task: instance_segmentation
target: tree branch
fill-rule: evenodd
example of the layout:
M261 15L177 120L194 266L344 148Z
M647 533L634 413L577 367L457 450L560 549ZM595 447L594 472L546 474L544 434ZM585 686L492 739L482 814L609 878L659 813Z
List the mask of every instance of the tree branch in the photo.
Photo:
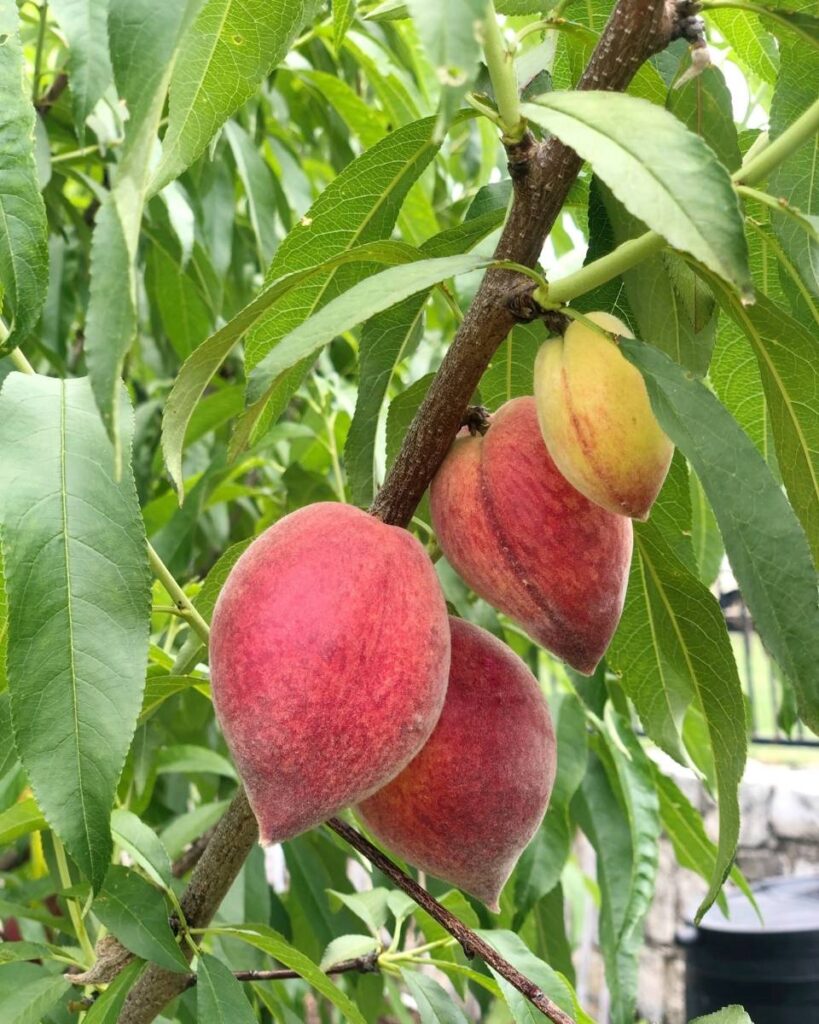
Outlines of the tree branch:
M508 299L520 285L521 274L499 269L488 271L411 427L388 477L370 511L388 524L406 526L458 430L479 380L515 321ZM494 256L535 267L544 243L583 161L554 137L538 144L528 132L521 141L506 147L514 192L513 203ZM682 32L680 18L690 13L690 3L677 0L619 0L577 88L624 90L642 62ZM257 826L243 790L239 790L199 861L181 901L186 920L191 927L207 926L257 838ZM186 977L151 965L129 994L120 1016L120 1024L150 1024L168 1002L186 988ZM549 1016L546 1006L553 1006L538 988L503 961L507 979ZM469 947L499 971L497 953L449 914L452 935L459 929ZM449 913L410 878L402 875L415 889L412 894L424 908L438 907L432 916ZM571 1019L555 1006L551 1020L571 1024ZM383 857L373 846L373 856Z
M560 1008L536 985L499 954L484 940L448 910L353 827L338 818L331 818L326 824L388 877L399 888L405 892L423 909L459 942L466 956L470 959L477 955L522 994L554 1024L574 1024L573 1019Z

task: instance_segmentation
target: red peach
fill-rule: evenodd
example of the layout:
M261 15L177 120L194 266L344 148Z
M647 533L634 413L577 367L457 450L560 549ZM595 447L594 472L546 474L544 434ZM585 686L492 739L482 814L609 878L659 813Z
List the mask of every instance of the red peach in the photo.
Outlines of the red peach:
M432 520L441 548L452 566L475 592L516 621L538 642L580 671L591 674L607 648L622 611L632 551L632 527L629 518L611 513L586 499L560 474L542 441L533 397L509 400L492 416L485 437L458 437L433 481L430 493Z
M255 540L237 562L222 589L214 612L210 645L213 696L217 717L259 823L261 842L266 844L294 837L375 791L400 772L424 744L438 720L446 690L451 647L445 604L432 564L422 546L407 531L386 525L356 508L341 504L319 503L289 514Z
M452 657L447 695L440 720L425 747L395 779L357 807L357 813L379 840L410 863L471 893L497 912L498 897L517 860L539 826L548 805L556 768L555 739L548 707L537 682L522 660L492 634L462 620L451 619Z

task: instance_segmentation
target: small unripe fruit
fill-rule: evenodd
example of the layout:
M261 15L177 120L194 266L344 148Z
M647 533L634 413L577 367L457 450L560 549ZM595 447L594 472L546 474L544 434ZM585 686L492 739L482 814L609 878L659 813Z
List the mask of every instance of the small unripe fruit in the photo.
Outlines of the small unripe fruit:
M379 840L411 864L463 889L497 912L499 896L520 855L539 826L547 807L556 769L555 739L548 707L537 682L522 660L494 636L463 620L451 619L452 657L447 696L439 722L423 749L395 779L357 807L357 813Z
M535 361L534 386L540 428L549 453L562 474L585 496L609 511L645 520L666 476L673 453L673 446L655 419L642 375L622 354L614 341L577 320L568 327L563 337L544 342ZM633 338L627 327L611 314L599 312L586 314L588 319L612 334Z
M421 545L407 531L386 525L352 506L322 502L289 514L255 540L237 562L222 589L214 612L210 642L212 687L216 714L259 825L261 842L267 844L293 837L369 795L395 776L419 751L436 725L445 697L450 656L450 638L445 604L432 563Z
M558 472L540 436L533 397L510 400L493 415L484 437L459 436L432 482L430 497L431 518L441 547L450 564L476 593L521 624L530 636L581 672L592 673L607 647L622 612L632 549L632 524L626 517L614 515L587 500Z

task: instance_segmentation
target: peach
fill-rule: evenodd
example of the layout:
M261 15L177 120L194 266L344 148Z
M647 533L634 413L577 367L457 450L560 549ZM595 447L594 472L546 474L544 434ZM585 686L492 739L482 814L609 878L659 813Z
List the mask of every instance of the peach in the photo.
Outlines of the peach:
M485 436L458 436L433 481L430 495L432 520L441 548L452 566L475 592L520 624L532 638L580 671L591 675L607 647L622 612L632 547L632 526L628 518L608 512L581 495L559 472L541 440L533 397L509 400L492 416Z
M263 533L246 550L231 571L215 606L210 643L212 689L217 718L259 824L261 843L267 844L294 837L375 791L402 770L428 739L439 717L445 697L450 656L450 638L445 604L432 563L421 545L405 530L387 525L351 506L321 502L290 514Z
M655 419L642 375L622 354L612 338L576 320L567 329L563 338L550 339L542 345L535 362L534 389L542 435L550 454L560 471L583 495L607 510L645 520L666 476L673 454L673 446ZM609 313L588 313L586 318L613 335L633 337L624 323Z
M493 635L463 620L451 619L452 656L447 696L439 722L423 749L397 777L358 806L355 812L382 843L411 864L467 891L497 913L499 896L520 855L539 826L548 805L556 769L555 739L548 707L537 682L523 661Z

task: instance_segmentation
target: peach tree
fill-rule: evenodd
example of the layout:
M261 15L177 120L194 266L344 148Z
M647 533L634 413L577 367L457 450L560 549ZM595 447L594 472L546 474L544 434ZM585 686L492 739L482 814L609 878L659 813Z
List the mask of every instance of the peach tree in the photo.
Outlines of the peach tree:
M728 564L776 673L779 721L819 729L819 368L817 262L819 23L806 0L406 0L0 0L0 1018L8 1024L194 1022L593 1021L577 994L579 927L594 891L613 1024L635 1021L639 956L664 834L681 865L703 879L700 917L732 883L753 896L735 862L740 822L738 792L750 739L744 687L713 584ZM341 528L310 534L288 566L274 548L247 577L245 551L317 505ZM693 773L718 808L713 835L667 770L672 761ZM517 805L508 795L523 777L533 780L511 852L488 850ZM482 681L481 715L441 710L451 652L449 692ZM404 777L418 757L431 816L410 825ZM303 609L319 608L335 630L332 655L317 648ZM520 687L530 702L517 718L486 682ZM281 821L286 808L295 822L260 848L258 821ZM402 605L412 574L391 553L411 549L422 581ZM748 1024L736 1006L707 1018L715 1024ZM474 893L489 864L497 872L483 904ZM401 717L432 671L422 711ZM578 843L595 850L594 880ZM645 450L623 442L637 425Z

